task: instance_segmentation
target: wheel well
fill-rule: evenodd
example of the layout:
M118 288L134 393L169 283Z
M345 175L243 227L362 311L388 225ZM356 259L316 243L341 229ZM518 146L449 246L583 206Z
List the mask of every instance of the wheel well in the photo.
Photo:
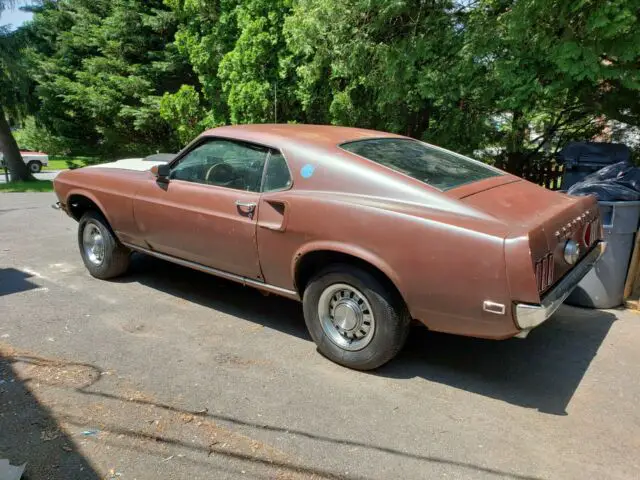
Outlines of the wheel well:
M69 211L75 220L79 221L86 212L93 210L98 212L104 216L104 214L98 206L92 200L85 196L81 195L72 195L68 198L67 203Z
M314 251L306 254L298 261L295 272L295 286L301 298L306 287L315 274L329 265L337 263L351 265L363 269L371 274L401 302L405 302L400 292L392 280L381 270L367 261L355 256L339 252L322 250L323 251Z

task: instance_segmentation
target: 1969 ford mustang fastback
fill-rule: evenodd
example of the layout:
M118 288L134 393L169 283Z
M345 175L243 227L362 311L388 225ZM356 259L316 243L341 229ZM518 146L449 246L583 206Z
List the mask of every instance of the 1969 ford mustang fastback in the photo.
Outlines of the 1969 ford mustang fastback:
M590 197L574 198L545 189L467 157L402 136L369 130L326 126L288 125L248 125L223 127L207 131L169 161L129 160L63 172L54 181L59 207L79 222L78 241L84 263L92 276L106 280L126 272L132 252L141 252L276 294L302 301L306 324L321 353L338 363L357 369L373 369L392 359L403 346L413 319L436 331L495 339L524 336L551 315L602 254L601 228L596 200Z

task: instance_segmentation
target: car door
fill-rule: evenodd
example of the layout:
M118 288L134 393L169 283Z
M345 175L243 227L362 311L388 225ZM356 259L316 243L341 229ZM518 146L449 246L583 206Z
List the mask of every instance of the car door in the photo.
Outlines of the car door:
M206 137L171 164L168 183L159 182L153 177L138 193L134 202L134 215L142 237L150 249L248 278L261 279L256 240L256 222L263 170L269 150L258 145L226 139Z

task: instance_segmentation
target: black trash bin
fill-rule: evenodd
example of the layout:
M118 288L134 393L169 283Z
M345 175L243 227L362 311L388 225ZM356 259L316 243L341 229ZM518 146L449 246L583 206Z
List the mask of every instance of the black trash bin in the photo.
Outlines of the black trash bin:
M588 175L597 171L609 165L623 161L630 162L631 155L628 147L623 144L588 142L570 142L557 154L557 163L564 165L564 169L561 188L565 190L581 180Z

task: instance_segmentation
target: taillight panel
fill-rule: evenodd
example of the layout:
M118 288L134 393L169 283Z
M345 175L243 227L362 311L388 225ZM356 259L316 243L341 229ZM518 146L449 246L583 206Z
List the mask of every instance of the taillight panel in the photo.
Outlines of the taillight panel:
M539 293L542 293L563 277L574 265L561 260L556 266L555 258L562 259L566 242L570 240L577 242L580 249L580 259L584 256L602 236L602 226L597 208L586 212L569 221L556 231L554 236L555 246L549 245L550 251L534 260L536 281Z
M539 292L542 292L551 286L554 282L555 270L554 257L552 253L549 253L535 263L535 267L536 279Z
M601 229L600 220L598 216L586 224L583 230L583 236L582 240L584 245L589 249L601 236Z

